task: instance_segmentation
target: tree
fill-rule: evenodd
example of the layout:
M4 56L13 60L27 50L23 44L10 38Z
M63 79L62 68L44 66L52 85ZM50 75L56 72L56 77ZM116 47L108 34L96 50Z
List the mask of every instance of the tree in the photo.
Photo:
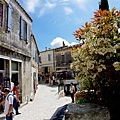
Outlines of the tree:
M101 0L101 2L99 4L99 9L104 10L109 10L109 7L108 0Z
M75 48L73 48L72 52L72 56L74 60L75 61L71 64L71 68L75 70L78 74L77 78L80 82L82 85L81 91L84 90L94 90L95 96L95 100L94 100L90 102L95 102L101 105L107 106L109 110L111 115L111 120L116 120L120 119L120 111L116 110L120 108L120 56L120 35L118 32L118 26L120 14L120 11L116 11L115 7L111 11L99 9L97 12L94 12L94 19L93 17L90 23L86 23L83 27L75 31L74 36L78 39L76 40L81 40L81 38L84 38L84 42L79 46ZM87 97L91 99L91 96Z

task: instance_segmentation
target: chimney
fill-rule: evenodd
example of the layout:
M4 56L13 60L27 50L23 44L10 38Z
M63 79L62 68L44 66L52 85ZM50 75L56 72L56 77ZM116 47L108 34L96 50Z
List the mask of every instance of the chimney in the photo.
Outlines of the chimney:
M63 47L65 47L65 44L63 40Z

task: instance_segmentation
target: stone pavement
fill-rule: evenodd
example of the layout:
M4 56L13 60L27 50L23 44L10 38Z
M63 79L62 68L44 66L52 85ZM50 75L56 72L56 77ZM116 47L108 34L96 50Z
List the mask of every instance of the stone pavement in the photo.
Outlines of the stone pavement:
M28 103L28 104L20 108L19 110L21 113L21 114L16 116L15 114L14 119L15 120L50 120L50 119L57 109L58 108L66 104L71 103L71 98L66 96L64 97L62 97L58 99L58 87L54 86L50 86L41 84L38 87L38 89L36 93L35 97L33 101ZM0 120L4 120L4 118L2 118L6 115L1 114L0 116Z

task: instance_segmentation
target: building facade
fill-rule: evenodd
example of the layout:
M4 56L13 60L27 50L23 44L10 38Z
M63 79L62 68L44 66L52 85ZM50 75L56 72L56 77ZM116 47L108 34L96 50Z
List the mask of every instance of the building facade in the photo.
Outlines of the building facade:
M6 79L11 81L12 80L17 81L21 84L19 84L19 89L22 96L21 100L22 102L29 101L29 100L31 93L30 87L31 85L31 43L30 38L32 31L32 20L30 17L22 7L16 0L0 0L0 80L4 87L9 86L9 83L5 83L5 77Z
M31 55L32 53L31 58L31 95L30 99L33 100L34 98L34 96L36 92L38 84L38 68L39 58L38 60L39 56L39 52L35 38L35 37L32 33L31 38Z
M60 72L67 71L71 71L70 66L71 62L72 64L73 58L71 57L71 53L72 47L70 46L65 46L63 43L63 46L58 48L45 50L45 51L40 52L40 56L41 62L39 67L41 74L50 76L54 73L55 76L57 77L57 76Z
M72 48L71 46L64 46L62 47L56 48L54 53L56 53L54 55L56 63L56 72L65 71L69 71L70 69L70 64L72 63L73 59L71 56L71 52Z
M47 78L51 75L53 75L51 74L55 71L55 67L54 54L54 49L47 49L49 50L45 49L47 50L40 52L39 58L40 58L39 70L39 74L41 74L43 76L44 80L48 80L50 78Z

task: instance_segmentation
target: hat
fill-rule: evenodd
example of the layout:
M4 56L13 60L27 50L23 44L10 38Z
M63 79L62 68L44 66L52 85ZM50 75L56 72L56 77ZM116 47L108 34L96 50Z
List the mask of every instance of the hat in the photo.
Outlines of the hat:
M5 92L10 92L10 89L9 88L5 88L4 91Z

